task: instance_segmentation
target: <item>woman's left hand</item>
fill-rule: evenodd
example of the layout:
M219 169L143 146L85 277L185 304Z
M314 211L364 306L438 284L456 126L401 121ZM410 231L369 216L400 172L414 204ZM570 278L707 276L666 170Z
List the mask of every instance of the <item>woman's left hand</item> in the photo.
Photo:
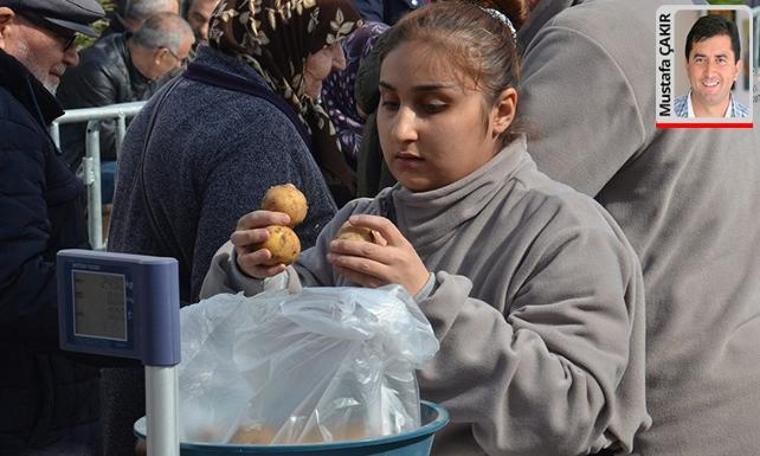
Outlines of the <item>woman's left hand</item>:
M388 245L380 245L371 242L348 240L334 240L330 243L327 259L335 267L336 271L348 279L364 287L374 288L393 283L401 285L413 296L423 288L429 277L429 272L411 244L391 221L383 217L370 215L353 215L348 220L354 226L365 227L379 232L386 241Z

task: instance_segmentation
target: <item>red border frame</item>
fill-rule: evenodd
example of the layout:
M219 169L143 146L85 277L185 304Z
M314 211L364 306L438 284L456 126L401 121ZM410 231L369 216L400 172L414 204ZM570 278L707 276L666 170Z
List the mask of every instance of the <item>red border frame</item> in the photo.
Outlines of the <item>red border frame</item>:
M656 122L656 128L661 128L665 129L670 128L736 128L749 129L753 128L753 122L683 122L679 123L673 122Z

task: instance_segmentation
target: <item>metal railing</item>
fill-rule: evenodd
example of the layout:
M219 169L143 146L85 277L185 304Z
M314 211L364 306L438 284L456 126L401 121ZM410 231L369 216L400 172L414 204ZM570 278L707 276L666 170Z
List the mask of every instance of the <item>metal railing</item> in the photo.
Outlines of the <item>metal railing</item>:
M126 132L126 119L135 116L145 104L145 102L134 102L110 105L101 107L66 110L64 115L55 120L50 127L50 134L56 146L60 147L60 134L59 125L64 124L87 122L85 149L85 156L83 160L83 178L87 189L88 223L88 231L89 239L93 249L102 251L105 247L103 236L102 217L100 152L100 121L117 119L116 141L117 157Z

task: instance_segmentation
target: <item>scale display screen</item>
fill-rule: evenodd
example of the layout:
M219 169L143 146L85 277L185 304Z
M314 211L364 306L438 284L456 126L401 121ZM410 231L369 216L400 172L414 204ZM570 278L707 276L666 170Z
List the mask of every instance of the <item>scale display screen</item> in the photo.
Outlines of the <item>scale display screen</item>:
M78 336L123 341L127 341L127 302L125 277L121 274L76 270L72 270L73 288L74 334Z
M179 306L178 263L174 258L74 249L65 249L57 253L56 268L58 291L58 315L60 347L67 351L122 358L136 359L149 366L172 366L180 363L179 324Z

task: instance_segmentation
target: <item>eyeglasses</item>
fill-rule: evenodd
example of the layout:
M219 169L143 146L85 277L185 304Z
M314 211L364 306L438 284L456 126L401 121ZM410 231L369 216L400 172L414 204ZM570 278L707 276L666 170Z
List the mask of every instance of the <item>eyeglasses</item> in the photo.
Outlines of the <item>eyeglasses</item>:
M162 49L164 49L173 57L179 62L181 67L185 67L187 63L188 58L186 56L184 59L179 57L178 55L173 52L170 48L166 47L162 47Z
M16 13L18 14L34 25L50 31L58 37L62 39L64 52L68 51L73 45L76 39L77 35L76 33L52 23L48 21L44 18L34 13L26 11Z

